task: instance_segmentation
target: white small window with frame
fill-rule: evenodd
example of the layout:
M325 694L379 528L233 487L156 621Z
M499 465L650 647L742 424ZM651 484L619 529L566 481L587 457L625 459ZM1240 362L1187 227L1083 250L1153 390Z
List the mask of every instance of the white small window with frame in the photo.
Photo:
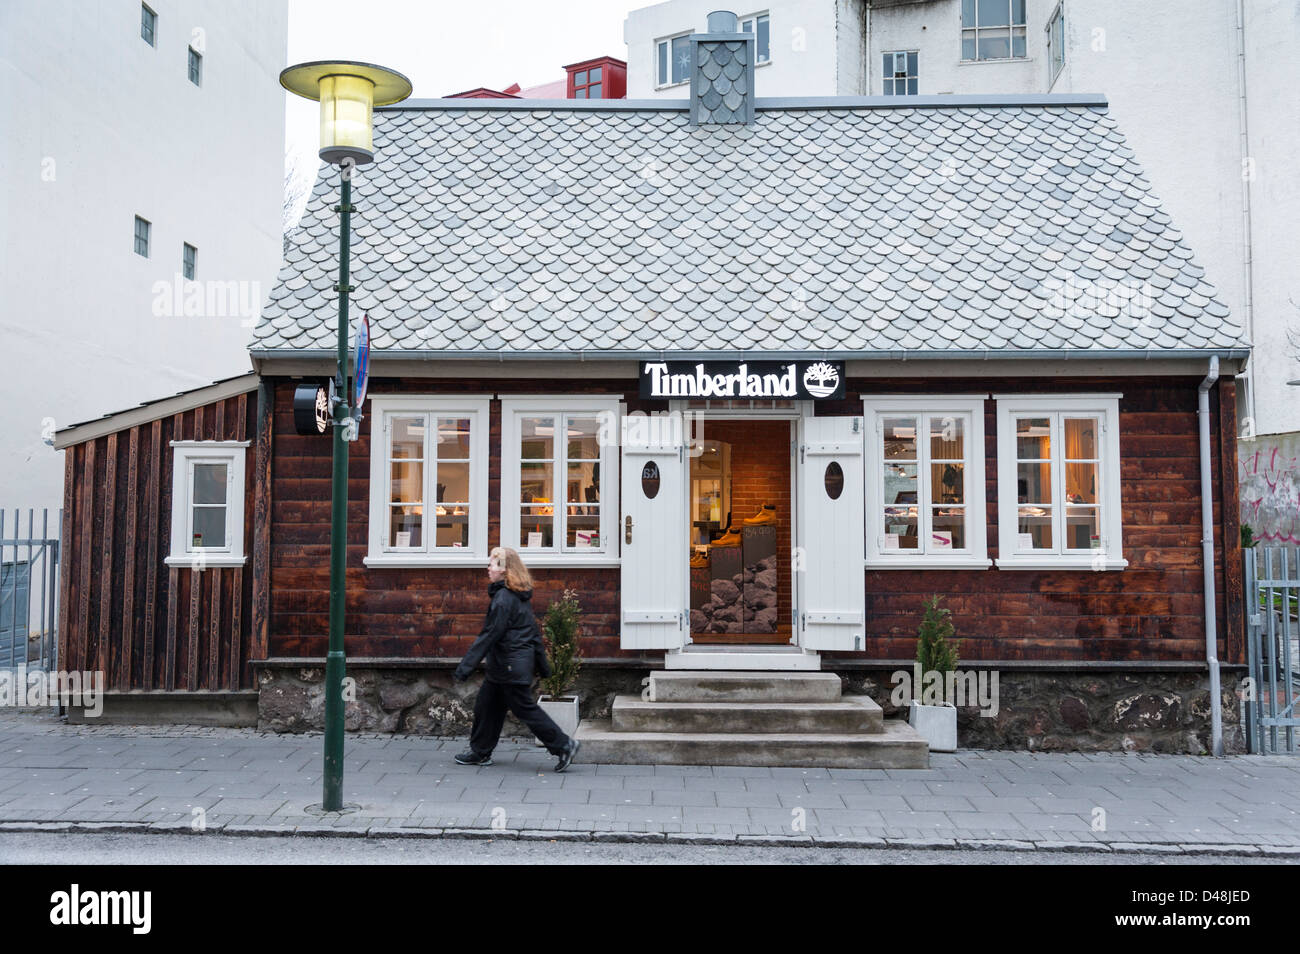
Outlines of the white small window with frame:
M371 479L367 566L477 565L488 558L488 451L489 399L485 397L438 397L407 395L380 395L371 397Z
M1113 570L1128 566L1122 555L1118 395L1106 395L1029 397L998 394L999 554L996 563L1000 568Z
M1046 26L1048 55L1049 87L1056 79L1064 65L1065 59L1064 2L1061 0L1057 5Z
M770 27L770 15L765 13L740 17L739 23L741 32L755 35L755 65L761 65L771 62Z
M983 396L962 395L941 398L892 396L864 398L868 445L866 461L867 566L880 569L895 568L988 569L984 469Z
M170 566L187 566L197 569L208 567L241 566L247 561L244 552L244 496L247 441L172 441L173 467L170 552L164 563Z
M655 87L660 88L688 83L691 75L691 48L689 40L692 30L680 35L658 39L655 43Z
M580 565L617 563L619 399L613 398L551 397L502 398L501 545L517 549L530 565Z

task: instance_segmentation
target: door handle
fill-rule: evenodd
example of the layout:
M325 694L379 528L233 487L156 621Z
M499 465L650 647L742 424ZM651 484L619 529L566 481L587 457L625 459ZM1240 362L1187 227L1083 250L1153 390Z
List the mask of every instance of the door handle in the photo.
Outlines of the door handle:
M631 514L625 517L625 543L629 545L632 541L632 532L633 522Z

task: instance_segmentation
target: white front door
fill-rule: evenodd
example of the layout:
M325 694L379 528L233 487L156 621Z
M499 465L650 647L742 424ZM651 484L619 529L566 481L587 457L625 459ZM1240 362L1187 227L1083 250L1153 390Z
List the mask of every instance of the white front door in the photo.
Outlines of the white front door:
M686 459L679 429L664 428L664 434L629 427L624 439L621 473L622 520L619 529L621 552L621 648L626 649L679 649L684 645L689 621L687 612L689 569L686 500Z
M800 646L806 650L861 650L865 634L864 430L862 417L806 417L801 418L798 460L795 576L798 583L797 622Z

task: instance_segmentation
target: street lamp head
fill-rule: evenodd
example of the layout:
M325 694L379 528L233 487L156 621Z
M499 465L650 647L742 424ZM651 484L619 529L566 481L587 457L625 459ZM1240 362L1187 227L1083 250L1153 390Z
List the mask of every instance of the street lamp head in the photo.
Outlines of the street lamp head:
M288 67L280 75L280 83L287 90L304 98L320 102L320 158L330 163L338 164L349 158L357 165L369 164L374 158L372 143L372 107L394 104L405 99L412 93L411 83L403 74L371 64L348 61L315 61Z

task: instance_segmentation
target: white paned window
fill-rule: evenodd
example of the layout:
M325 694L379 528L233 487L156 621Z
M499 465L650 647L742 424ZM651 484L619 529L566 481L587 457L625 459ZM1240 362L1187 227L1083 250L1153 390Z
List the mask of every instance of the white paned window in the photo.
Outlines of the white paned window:
M755 35L756 40L755 53L755 65L767 63L771 61L770 30L770 18L768 14L764 13L741 18L740 23L741 32Z
M1026 36L1026 0L962 0L961 60L974 61L1021 58L1027 57Z
M1049 77L1049 85L1055 80L1064 65L1065 58L1064 3L1059 3L1049 20L1046 28L1048 51Z
M988 568L984 468L983 397L957 396L946 398L890 397L864 399L867 426L866 485L867 566L874 568Z
M917 95L918 88L919 51L899 51L883 53L883 68L882 90L884 95Z
M1118 395L1044 397L998 396L999 568L1033 568L1121 569L1128 564L1122 557L1121 526Z
M165 561L167 565L196 568L244 565L244 500L246 453L249 442L219 441L172 441L173 469L170 552Z
M479 563L487 559L487 507L489 398L438 398L422 396L384 395L371 397L371 467L368 566L410 566Z
M691 51L688 37L690 33L677 36L656 40L655 51L656 87L662 87L689 82L691 71Z
M618 438L619 405L615 398L524 397L502 399L501 545L518 549L527 563L543 565L617 562L618 554L616 535L618 515Z

